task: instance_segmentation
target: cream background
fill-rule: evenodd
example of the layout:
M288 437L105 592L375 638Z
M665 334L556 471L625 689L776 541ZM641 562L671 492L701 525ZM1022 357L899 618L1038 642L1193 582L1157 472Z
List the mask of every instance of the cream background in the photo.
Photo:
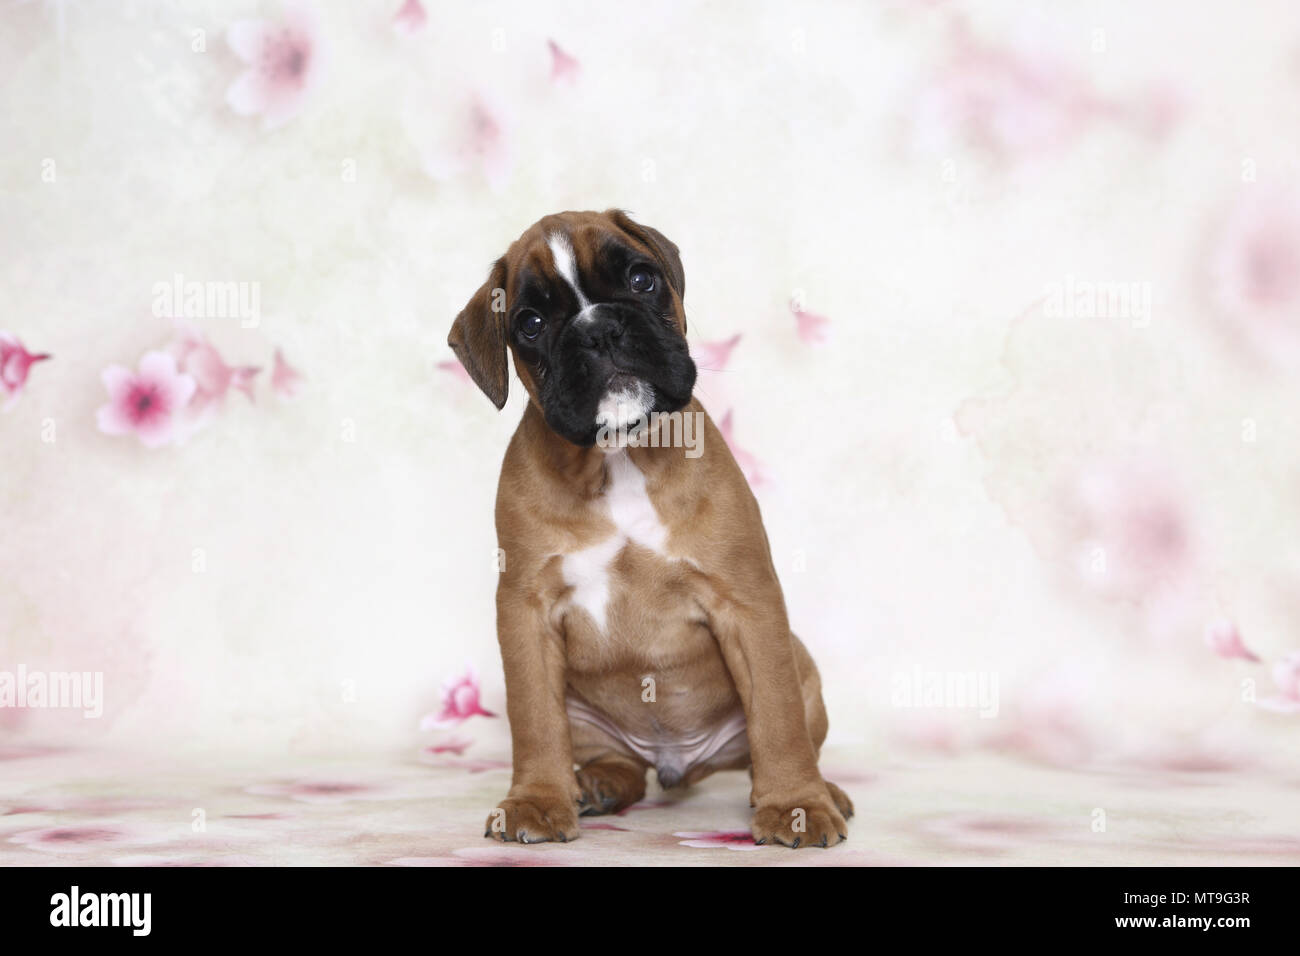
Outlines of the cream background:
M9 738L193 755L223 750L309 753L411 747L443 681L476 664L489 710L504 705L492 620L492 499L501 455L522 407L518 384L504 413L441 369L449 323L509 241L542 213L620 205L676 240L684 255L691 334L700 342L745 334L727 372L703 377L700 392L716 413L735 407L737 442L763 460L772 479L759 493L794 624L826 674L831 743L869 767L913 715L890 707L890 675L915 668L996 672L1004 714L1065 674L1108 759L1203 742L1272 763L1293 748L1292 723L1241 703L1239 679L1267 673L1209 655L1196 626L1154 642L1132 609L1079 594L1003 505L1019 496L1041 501L1081 449L1106 449L1140 434L1186 481L1213 555L1203 614L1229 614L1266 661L1295 648L1297 480L1293 384L1226 347L1206 298L1205 244L1241 189L1241 161L1254 157L1264 180L1295 176L1299 32L1288 4L1073 3L1031 17L1017 4L430 4L429 27L410 39L392 32L393 1L320 4L330 54L323 82L301 115L278 131L232 114L222 98L242 68L223 42L230 21L277 9L260 3L78 3L56 4L8 2L0 11L0 272L5 328L56 359L37 367L19 404L1 419L0 665L106 671L106 718L96 722L42 710L0 723ZM962 15L982 37L1048 51L1115 95L1168 82L1186 103L1182 121L1162 143L1115 124L1094 124L1051 155L1004 163L968 147L929 149L916 141L914 95L940 63L951 18ZM153 450L96 431L100 369L164 344L170 327L150 314L151 287L175 274L261 283L261 327L210 319L201 325L229 360L267 365L277 344L308 379L298 402L234 398L221 420L182 447ZM1151 327L1091 361L1077 359L1090 328L1038 329L1023 348L1010 338L1013 319L1064 276L1153 282L1159 296ZM499 193L473 174L442 184L422 173L417 140L477 88L502 109L511 127L512 177ZM797 292L833 322L830 346L801 345L786 303ZM958 430L953 415L970 399L992 399L998 428L979 440ZM583 62L573 88L549 83L548 36ZM500 750L502 722L477 721L466 730ZM1259 442L1242 447L1242 418L1259 422ZM1090 51L1095 28L1106 29L1107 53ZM205 551L207 572L192 572L193 549ZM191 52L192 31L202 29L208 51ZM45 159L56 161L57 182L41 181Z

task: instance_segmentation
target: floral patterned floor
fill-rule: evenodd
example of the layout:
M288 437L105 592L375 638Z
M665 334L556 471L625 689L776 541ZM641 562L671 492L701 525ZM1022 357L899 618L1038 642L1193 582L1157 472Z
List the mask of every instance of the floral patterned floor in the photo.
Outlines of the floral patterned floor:
M481 836L485 814L506 791L509 770L502 762L441 755L341 760L221 761L188 764L36 748L0 749L0 865L385 865L400 866L551 865L903 865L986 864L1183 865L1300 864L1300 829L1294 813L1297 780L1237 773L1144 774L1045 770L998 757L978 756L929 763L883 764L870 776L845 770L853 761L825 759L826 774L847 789L859 808L847 843L830 850L757 847L747 837L747 778L742 774L719 774L683 795L666 796L652 785L646 801L618 816L583 819L583 838L574 844L527 846L493 844Z

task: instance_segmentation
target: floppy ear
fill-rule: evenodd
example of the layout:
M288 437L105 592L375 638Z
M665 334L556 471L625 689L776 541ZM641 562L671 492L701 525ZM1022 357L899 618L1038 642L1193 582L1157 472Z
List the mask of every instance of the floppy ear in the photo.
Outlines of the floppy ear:
M679 297L684 298L684 271L678 247L656 229L636 223L623 210L613 209L607 213L618 227L648 247L663 267L673 288L677 291Z
M505 295L506 273L505 262L503 258L494 264L488 279L455 319L447 341L471 378L499 409L503 408L508 394L509 371L505 333Z

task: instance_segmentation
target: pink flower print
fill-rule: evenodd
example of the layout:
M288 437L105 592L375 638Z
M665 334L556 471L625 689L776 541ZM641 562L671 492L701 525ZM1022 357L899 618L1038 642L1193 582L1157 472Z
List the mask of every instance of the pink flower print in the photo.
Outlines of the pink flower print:
M1283 194L1257 186L1235 207L1218 239L1211 264L1215 301L1233 334L1248 349L1269 362L1284 367L1300 366L1300 194Z
M1235 625L1228 621L1220 621L1206 627L1205 638L1207 646L1221 657L1228 659L1234 658L1258 663L1261 658L1246 648L1240 634Z
M469 105L467 126L461 148L462 157L469 165L480 165L487 180L496 188L504 184L509 175L509 160L504 129L500 119L482 99L476 98Z
M441 710L436 714L428 714L421 721L420 730L443 729L458 725L476 714L495 718L495 714L484 709L480 702L480 688L476 672L471 668L464 675L445 684L443 690L444 695Z
M437 363L437 367L443 371L447 372L460 381L466 384L473 384L472 380L462 364L457 360L445 360Z
M510 761L484 758L471 758L457 759L443 757L433 754L431 748L422 751L418 758L419 762L431 766L448 769L460 770L472 774L477 774L499 770L509 770L512 765Z
M679 841L680 845L697 848L719 848L724 847L730 850L753 851L764 849L761 845L755 843L750 832L743 830L734 831L690 831L674 832L674 836L687 838Z
M951 719L928 714L922 711L904 711L908 716L895 727L893 734L896 740L905 748L938 753L950 756L958 754L963 748L963 741L960 727Z
M51 358L48 353L34 354L28 352L20 341L10 333L0 332L0 390L9 397L4 407L7 411L16 402L26 383L31 364Z
M277 23L263 20L240 20L230 26L227 36L228 44L237 57L250 66L228 89L226 99L231 108L239 115L262 115L264 126L270 128L282 125L299 112L309 94L319 81L321 69L321 44L315 13L305 3L286 3L283 21Z
M1081 568L1085 578L1102 591L1121 597L1139 600L1180 593L1197 564L1191 515L1171 481L1157 468L1146 462L1113 462L1084 469L1076 483L1075 496L1080 520Z
M260 369L254 366L230 367L198 329L189 323L177 320L178 337L168 349L176 357L182 371L194 378L196 385L195 393L184 413L182 420L185 431L183 438L207 424L222 405L229 390L234 389L244 393L250 402L254 400L253 381Z
M799 302L792 300L790 309L796 320L796 331L801 341L809 345L823 344L828 339L830 321L827 317L805 310Z
M105 369L102 378L109 395L109 402L97 411L99 429L109 435L135 434L148 448L164 445L176 438L179 413L195 395L196 385L194 378L179 371L174 357L164 352L152 351L143 355L136 374L117 364Z
M344 780L316 779L253 785L245 788L245 792L253 795L286 798L306 803L319 804L331 804L344 803L356 800L380 800L386 798L386 791L367 785Z
M984 745L996 751L1008 752L1032 761L1059 767L1076 767L1088 764L1097 749L1097 742L1089 730L1084 707L1089 683L1085 675L1074 669L1064 669L1038 676L1019 692L1016 705L996 721L988 721L999 728L983 740Z
M425 748L425 752L431 754L437 754L450 753L460 757L464 756L465 751L472 745L472 741L468 739L456 738L452 738L437 744L431 745Z
M474 94L467 98L459 110L455 110L445 119L435 120L441 128L430 134L417 133L425 172L436 180L447 181L476 172L481 173L492 190L499 191L505 186L511 175L510 139L502 112L488 101L482 94Z
M695 363L700 369L708 371L721 371L725 369L729 361L731 354L740 341L742 336L739 332L727 339L700 343L694 352Z
M746 478L752 487L757 487L763 484L766 480L760 463L755 456L738 445L733 436L733 410L729 409L718 423L718 427Z
M427 14L420 0L404 0L403 4L393 18L395 27L398 31L409 35L421 31L427 22Z
M127 835L115 827L86 825L88 826L68 826L21 831L8 836L9 842L37 851L59 854L88 853L98 845L120 843L127 839Z
M272 391L278 396L284 399L291 399L296 397L301 391L303 376L285 360L282 350L277 348L274 355L274 361L271 379Z
M983 42L962 22L952 33L948 61L929 81L909 110L916 144L929 151L946 153L962 141L1006 161L1055 153L1099 120L1130 126L1152 137L1162 137L1176 122L1183 108L1178 96L1164 88L1124 99L1098 96L1082 73L1063 65L1062 60L1036 39L1009 46Z
M953 849L993 852L1021 849L1029 845L1061 842L1063 835L1060 828L1043 819L991 815L967 812L955 812L925 817L911 826L926 838L938 841Z
M1290 714L1300 712L1300 652L1293 652L1275 663L1272 668L1272 676L1281 693L1277 696L1266 698L1259 701L1260 707L1277 712Z
M551 57L551 78L554 83L576 81L581 69L579 61L571 55L566 52L552 39L547 39L548 47Z
M253 380L260 369L254 366L233 367L226 364L219 352L198 333L187 330L174 350L178 355L178 361L183 370L195 378L198 394L207 401L221 401L232 388L245 394L250 401L254 401Z

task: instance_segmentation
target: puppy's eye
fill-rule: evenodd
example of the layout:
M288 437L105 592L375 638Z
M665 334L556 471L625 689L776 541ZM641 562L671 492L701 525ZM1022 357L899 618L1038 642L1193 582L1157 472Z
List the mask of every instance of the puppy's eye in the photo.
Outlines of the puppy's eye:
M545 327L545 320L537 312L529 310L520 313L517 319L517 326L521 335L526 339L535 340Z
M629 273L629 285L633 292L644 293L652 291L655 286L655 276L647 267L637 266Z

